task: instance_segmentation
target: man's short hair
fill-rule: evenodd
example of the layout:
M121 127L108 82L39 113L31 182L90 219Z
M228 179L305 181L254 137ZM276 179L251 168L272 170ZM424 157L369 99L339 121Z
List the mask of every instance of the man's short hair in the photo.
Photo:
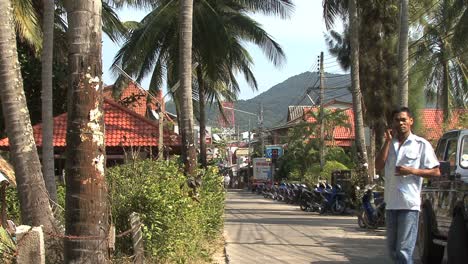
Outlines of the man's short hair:
M392 118L397 114L404 112L406 112L410 118L413 118L413 115L411 111L408 107L399 107L395 109L392 112Z

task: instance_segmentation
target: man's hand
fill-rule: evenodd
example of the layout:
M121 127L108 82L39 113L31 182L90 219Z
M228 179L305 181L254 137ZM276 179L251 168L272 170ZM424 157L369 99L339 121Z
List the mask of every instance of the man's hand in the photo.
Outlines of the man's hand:
M393 130L391 129L387 129L385 132L384 137L387 142L391 142L393 137Z
M410 167L402 166L397 166L395 171L395 175L398 176L404 176L412 174L417 174L416 169Z

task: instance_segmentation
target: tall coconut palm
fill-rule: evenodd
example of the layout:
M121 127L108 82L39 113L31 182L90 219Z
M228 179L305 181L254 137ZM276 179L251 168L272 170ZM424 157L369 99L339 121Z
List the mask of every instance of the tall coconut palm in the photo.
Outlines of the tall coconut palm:
M235 76L235 72L241 72L252 87L256 87L256 82L250 69L252 63L250 56L240 43L240 39L252 42L260 47L274 64L279 65L285 57L278 44L253 20L246 15L249 12L262 12L268 14L274 14L283 17L287 16L292 7L291 1L254 1L195 1L193 20L194 25L193 44L193 58L202 70L197 87L202 87L202 99L204 93L209 94L215 93L214 86L204 85L208 82L215 83L223 82L225 88L237 93L239 88ZM159 89L164 75L164 68L168 70L167 80L175 79L168 74L178 70L169 68L176 65L177 54L173 51L177 44L177 34L172 34L177 29L177 12L174 11L177 6L174 2L159 1L159 5L141 21L140 27L133 31L129 39L118 53L115 59L115 64L122 64L125 71L135 76L139 81L152 71L152 78L150 84L150 89ZM218 95L210 98L224 98ZM202 120L200 126L205 126ZM204 112L200 108L200 113Z
M333 5L332 1L328 1L324 0L324 7L330 6L329 8L324 10L324 15L325 21L329 21L327 25L333 24L332 22L339 13L343 14L347 12L349 17L350 41L351 80L353 104L353 110L354 114L356 146L360 157L360 166L368 166L368 160L365 142L362 100L359 77L359 55L358 14L355 0L348 1L348 8L342 3ZM334 15L332 10L336 10L336 14Z
M1 100L11 152L11 156L15 171L20 204L22 222L27 225L36 226L42 225L47 234L52 234L56 232L55 228L55 221L49 203L46 187L42 178L40 161L38 157L31 124L25 98L16 47L16 38L13 24L12 7L10 1L1 0L0 3L0 14L4 22L0 24L0 62Z
M181 110L180 115L181 123L182 145L183 161L185 165L185 172L187 175L194 176L197 164L197 155L195 147L193 128L194 128L192 92L192 34L193 0L181 0L180 4L179 47L179 74L181 98Z
M63 33L66 27L61 18L63 1L58 1L57 14L55 14L55 5L53 0L43 0L42 3L34 3L30 0L23 1L17 0L12 0L15 24L18 37L21 42L26 42L36 53L41 55L42 67L41 66L42 92L41 98L42 110L42 165L43 175L50 198L52 202L56 202L56 189L54 167L53 132L53 95L52 91L53 87L52 80L54 29L58 32ZM127 29L119 20L113 9L107 2L103 2L103 30L113 41L117 41L127 34ZM64 45L57 45L61 52L66 53ZM59 34L58 42L63 43L64 39L60 39L64 34ZM40 20L42 16L42 26L43 35L41 35Z
M42 70L41 76L42 82L42 95L41 97L42 107L42 170L44 179L51 201L57 203L57 194L55 181L54 162L53 129L53 97L52 74L53 56L54 18L54 11L55 7L54 0L43 0L43 46L41 60Z
M65 262L70 263L105 263L109 261L107 240L109 234L107 196L107 188L105 178L105 154L104 127L102 72L102 38L101 1L73 0L67 0L64 5L67 11L69 54L68 58L70 77L69 83L67 123L66 187L66 199L65 232L67 236L86 237L86 239L65 239Z
M400 0L400 12L399 35L398 63L398 85L400 100L400 106L408 107L408 33L409 29L408 16L408 0Z
M431 101L436 101L438 106L442 107L444 114L444 121L447 121L450 115L450 109L456 107L466 107L468 96L468 71L467 69L468 61L466 57L467 48L460 50L459 48L466 44L459 44L459 36L455 38L456 31L459 27L460 23L466 22L467 6L462 4L457 0L445 0L435 3L435 7L422 18L420 22L423 28L424 33L421 37L411 44L413 51L411 58L415 60L414 66L424 72L427 98ZM424 65L420 65L424 61L429 62ZM461 36L466 39L467 36Z
M244 13L245 8L237 8L230 12L221 4L214 6L213 4L211 10L207 15L199 15L195 17L194 23L200 28L207 24L217 23L218 26L205 27L203 30L198 30L196 45L194 58L199 65L196 76L198 81L199 101L200 127L200 153L202 165L206 166L206 155L205 132L206 123L204 115L205 113L205 102L202 98L207 99L206 94L211 98L210 103L217 102L218 108L222 111L221 101L229 101L229 98L235 99L240 89L235 77L235 72L241 72L253 90L257 89L257 83L253 74L250 69L253 62L248 53L235 37L241 35L245 39L252 39L265 40L254 42L267 54L276 53L277 55L269 57L275 66L280 66L284 59L284 55L280 47L272 41L266 32L262 30L258 24ZM201 40L209 38L213 41L207 42ZM222 26L223 30L219 30Z
M359 77L359 45L358 16L356 4L356 0L349 0L349 10L350 32L351 65L351 86L353 102L353 110L354 114L356 147L360 156L360 165L364 167L368 167L368 157L365 143L364 126L362 100ZM373 180L368 180L369 183Z

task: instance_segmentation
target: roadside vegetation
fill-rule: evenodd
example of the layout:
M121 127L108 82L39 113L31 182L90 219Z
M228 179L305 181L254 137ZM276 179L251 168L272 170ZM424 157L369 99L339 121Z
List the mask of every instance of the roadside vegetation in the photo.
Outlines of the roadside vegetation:
M129 216L134 212L139 213L142 224L145 254L148 263L210 263L210 258L216 249L212 245L218 243L222 232L225 194L221 178L216 167L211 167L197 172L201 175L202 183L195 194L187 183L187 178L183 173L181 166L176 160L167 161L141 160L110 168L107 172L107 178L109 190L109 200L111 207L111 224L115 225L117 234L115 254L112 259L116 263L125 263L132 260L133 249L130 231L122 236L118 236L131 229L129 222ZM20 222L19 204L16 190L9 187L7 199L8 209L10 218L16 222ZM58 196L59 208L64 208L65 198L65 188L59 185ZM57 219L63 219L63 210L58 209Z

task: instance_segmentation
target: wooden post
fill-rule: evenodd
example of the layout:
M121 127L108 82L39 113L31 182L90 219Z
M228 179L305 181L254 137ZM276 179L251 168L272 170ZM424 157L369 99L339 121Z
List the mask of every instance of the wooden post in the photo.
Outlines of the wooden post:
M138 213L134 212L130 215L129 219L132 232L132 240L134 252L134 259L133 263L138 264L143 264L145 263L144 258L144 247L142 234L141 227L141 223L140 218Z

